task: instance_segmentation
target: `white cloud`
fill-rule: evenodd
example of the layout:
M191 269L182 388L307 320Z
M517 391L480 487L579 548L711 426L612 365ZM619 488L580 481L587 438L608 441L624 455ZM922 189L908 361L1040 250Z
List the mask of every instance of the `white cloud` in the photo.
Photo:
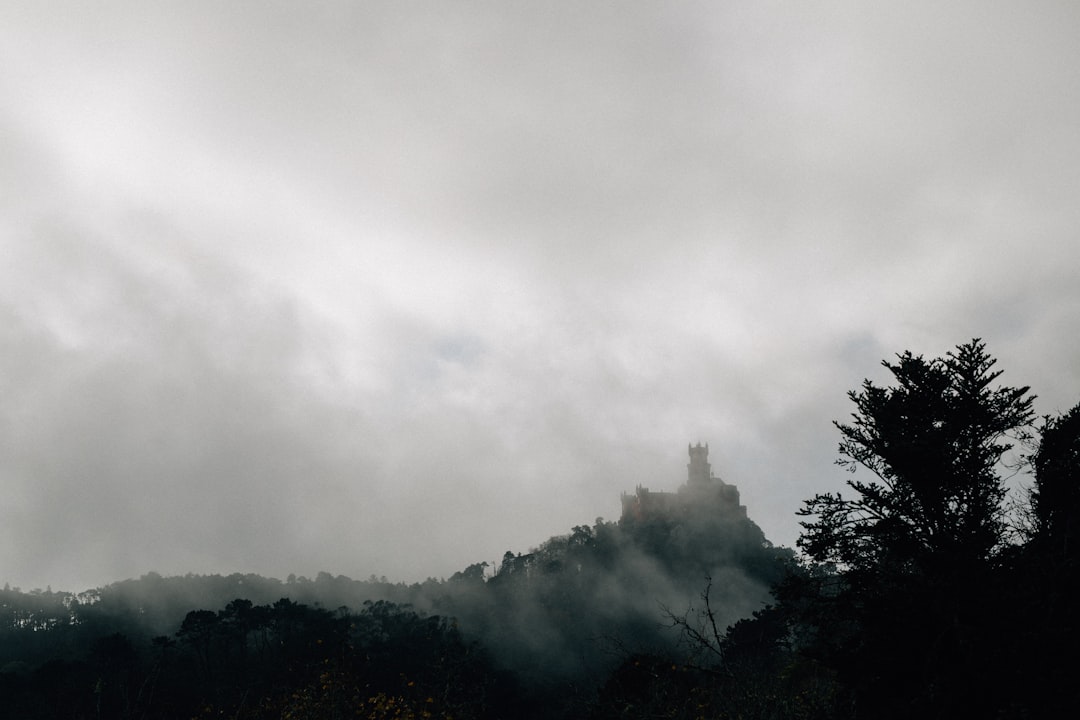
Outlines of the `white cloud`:
M799 499L837 483L831 420L847 414L844 393L899 350L937 355L975 335L986 337L1014 383L1031 383L1050 412L1076 402L1075 285L1080 98L1073 4L1048 2L1014 8L873 5L474 3L412 9L400 4L114 4L0 9L0 390L0 474L6 491L4 561L17 584L90 584L151 570L378 573L401 579L443 575L619 510L617 494L640 483L659 488L680 483L685 441L710 441L716 471L740 486L751 514L776 542L794 542Z

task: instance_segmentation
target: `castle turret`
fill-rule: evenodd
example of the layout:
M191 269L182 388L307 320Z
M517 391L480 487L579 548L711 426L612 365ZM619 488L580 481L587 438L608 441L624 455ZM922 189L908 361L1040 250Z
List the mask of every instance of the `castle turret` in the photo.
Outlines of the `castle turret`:
M708 461L708 443L703 447L700 442L695 446L688 445L690 462L687 466L688 472L688 479L687 483L690 488L710 486L712 480L711 467Z

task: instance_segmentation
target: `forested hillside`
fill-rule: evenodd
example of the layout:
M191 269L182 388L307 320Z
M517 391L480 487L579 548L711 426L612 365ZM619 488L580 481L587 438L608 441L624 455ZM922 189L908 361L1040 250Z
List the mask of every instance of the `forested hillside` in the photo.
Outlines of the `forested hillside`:
M930 361L907 352L885 364L893 379L886 387L868 381L848 395L855 408L849 422L838 423L840 464L853 472L846 492L817 494L804 504L800 553L772 546L752 520L737 516L656 516L639 523L596 522L554 537L525 553L507 552L496 568L478 562L443 580L406 584L330 576L279 580L250 575L163 577L152 574L81 593L4 589L0 596L0 717L231 718L433 717L456 718L756 718L1065 717L1080 704L1075 685L1077 531L1080 518L1080 406L1056 417L1035 418L1029 388L999 385L995 362L977 339Z
M671 616L686 611L709 576L722 588L721 613L726 623L748 615L767 599L769 587L781 577L792 552L771 547L753 521L740 517L701 526L680 518L656 518L630 528L601 520L549 539L527 553L507 552L495 569L479 562L445 579L407 585L374 578L362 581L321 573L313 580L291 577L284 581L252 575L163 577L154 573L82 593L3 590L0 665L8 717L44 717L105 711L116 716L188 717L200 711L270 718L304 703L321 712L357 703L367 712L440 712L457 717L550 717L591 712L596 689L619 662L634 653L674 654L680 637Z

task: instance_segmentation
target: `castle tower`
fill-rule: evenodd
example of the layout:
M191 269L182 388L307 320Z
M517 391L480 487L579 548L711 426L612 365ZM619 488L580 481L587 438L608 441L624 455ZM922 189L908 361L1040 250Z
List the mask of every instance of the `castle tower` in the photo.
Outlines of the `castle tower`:
M687 466L688 472L688 480L687 484L690 488L710 486L712 477L711 472L711 467L708 461L708 443L704 447L699 443L695 446L688 445L690 462Z

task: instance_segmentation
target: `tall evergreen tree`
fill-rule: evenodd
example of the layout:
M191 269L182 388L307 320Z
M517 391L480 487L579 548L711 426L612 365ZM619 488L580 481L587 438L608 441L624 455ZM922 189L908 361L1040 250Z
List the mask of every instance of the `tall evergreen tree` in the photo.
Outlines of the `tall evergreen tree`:
M859 718L975 716L1001 708L999 667L990 660L997 654L989 640L997 623L995 559L1006 545L1004 460L1014 441L1028 437L1033 415L1030 388L995 385L1001 372L978 338L933 361L904 352L895 363L883 362L893 376L893 384L884 388L868 380L849 396L856 408L849 424L836 423L841 435L839 464L850 470L869 469L874 478L848 480L853 494L821 493L805 503L799 546L815 560L836 565L835 582L808 586L815 595L807 617L817 628L813 650L851 689Z
M816 560L834 562L850 570L865 570L881 564L946 564L951 572L957 564L988 560L1005 538L1002 505L1006 490L999 466L1012 445L1008 438L1026 438L1033 416L1029 387L992 387L1002 371L992 369L997 361L987 354L984 343L976 339L939 358L929 361L905 351L895 364L883 361L895 379L894 387L881 387L868 380L848 395L856 407L850 424L835 423L841 434L839 464L854 472L858 466L871 470L877 479L848 481L855 496L822 493L807 502L799 514L812 520L804 521L799 546Z

